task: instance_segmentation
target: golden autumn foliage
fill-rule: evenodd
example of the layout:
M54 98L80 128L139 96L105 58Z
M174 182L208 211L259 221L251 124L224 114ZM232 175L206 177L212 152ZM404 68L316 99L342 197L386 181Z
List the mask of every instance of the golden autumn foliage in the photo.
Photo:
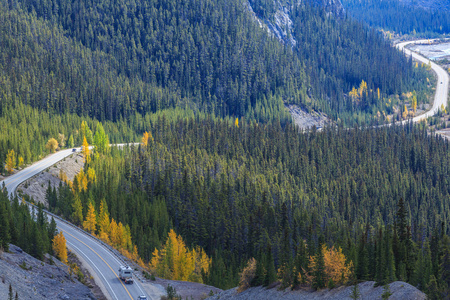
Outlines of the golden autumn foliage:
M360 84L360 86L358 90L360 97L362 97L364 92L367 92L367 84L363 79Z
M83 141L82 148L82 152L85 159L86 163L90 163L90 152L89 145L87 141L86 136L84 136Z
M90 203L88 205L88 211L86 215L85 221L83 223L83 228L92 234L94 234L96 230L96 226L97 220L94 204Z
M100 208L98 216L98 220L97 224L98 226L99 238L104 241L108 243L110 242L109 238L110 226L110 222L109 215L107 207L106 202L103 198L100 204Z
M408 111L406 105L404 105L404 110L402 114L403 119L406 119L408 115Z
M411 103L414 114L415 113L417 109L417 98L416 94L414 94L412 99L412 103Z
M168 234L168 238L161 250L155 249L149 268L159 276L167 279L198 282L202 283L202 271L207 274L209 273L209 267L211 263L211 259L206 254L200 247L190 250L185 244L181 236L178 236L172 228Z
M88 179L82 168L79 173L74 177L74 180L72 186L72 190L75 194L75 192L87 191Z
M94 182L96 181L96 177L95 170L93 168L89 167L87 171L87 177L89 182Z
M18 167L22 167L24 163L24 160L22 156L19 156L18 159Z
M16 157L15 152L12 148L10 151L9 149L6 159L6 170L9 172L7 173L12 173L14 168L16 167Z
M325 282L329 282L331 279L336 285L345 284L349 280L353 268L353 264L351 261L347 262L345 256L342 252L342 248L335 249L333 245L330 249L326 245L322 245L322 253L324 257L325 273ZM314 256L310 256L309 261L309 270L315 270L316 261ZM311 272L306 274L306 281L311 285L313 281L313 275Z
M57 258L62 262L66 264L68 263L67 256L66 240L62 232L59 232L58 234L54 236L52 246L54 252Z
M119 241L118 228L118 226L115 220L112 218L110 225L110 232L109 236L110 240L113 245L118 245Z
M235 120L235 127L239 128L239 120L237 117Z
M149 135L148 132L144 132L142 139L142 142L143 146L147 146L148 144Z
M247 263L247 265L239 275L240 281L239 279L239 284L237 292L240 293L244 291L250 287L251 286L251 282L255 276L256 268L256 260L252 257Z
M53 138L50 138L47 143L46 145L46 149L47 149L52 153L54 153L58 147L59 145L57 140Z

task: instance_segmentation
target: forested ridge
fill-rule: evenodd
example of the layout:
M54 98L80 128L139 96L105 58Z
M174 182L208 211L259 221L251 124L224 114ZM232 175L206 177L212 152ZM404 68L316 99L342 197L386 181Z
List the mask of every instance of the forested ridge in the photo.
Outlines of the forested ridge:
M429 136L424 128L413 126L367 129L328 128L321 132L300 133L291 125L282 128L279 124L260 124L252 122L230 122L207 118L175 119L161 116L151 124L147 147L142 145L129 151L112 151L110 156L92 160L88 167L94 169L97 179L78 195L85 211L89 202L94 202L98 210L99 200L105 199L112 218L130 226L130 233L142 259L149 261L155 248L160 248L171 227L184 238L187 245L200 245L212 259L210 273L203 281L221 287L231 287L237 283L237 273L251 257L272 256L274 267L289 266L284 268L288 274L281 279L288 285L293 284L296 276L293 267L298 263L297 270L307 269L307 257L317 255L322 244L342 248L345 256L355 264L355 270L359 270L361 261L368 261L362 271L355 271L358 279L374 279L381 283L401 279L415 284L418 259L434 235L434 247L441 247L439 241L448 234L449 202L448 143L437 136ZM62 188L58 193L54 209L66 212L70 217L73 194ZM432 274L438 281L438 286L444 290L447 282L440 272L441 256L434 253L433 272L421 282L428 285ZM398 213L400 199L404 199L403 205L402 234L391 230L399 221ZM410 250L407 258L403 249L407 243ZM379 251L375 260L370 251Z
M2 1L2 61L7 102L19 100L38 108L59 113L68 112L101 120L116 121L136 113L144 114L176 106L187 106L223 117L230 115L241 116L265 122L279 118L285 123L286 117L282 102L294 103L326 111L334 118L340 117L351 123L355 121L354 113L370 116L380 103L369 102L362 106L355 105L344 95L364 79L371 90L381 89L383 96L420 89L421 78L403 55L395 50L378 34L347 19L329 18L321 8L309 6L308 1L297 7L295 13L295 36L300 40L296 50L285 47L254 20L241 0L225 1L192 0L183 2L151 1L100 2L80 1L75 3L57 0L47 1Z
M439 35L450 33L450 11L443 9L427 9L416 5L412 3L408 4L407 1L391 0L378 1L376 0L342 0L343 4L351 16L373 27L386 29L401 34L409 34L421 36L428 38Z
M191 274L177 271L178 278L195 280L224 288L238 284L238 275L249 263L256 268L253 284L269 284L279 279L284 286L311 285L316 288L358 280L375 279L380 285L398 278L410 282L438 298L449 294L449 166L448 142L427 134L425 127L413 126L360 129L360 125L378 121L372 116L385 108L390 97L415 90L422 96L426 88L425 67L417 66L383 40L381 35L347 18L338 19L305 2L294 10L294 34L299 44L293 49L282 45L254 20L240 0L142 1L59 1L0 0L0 159L15 157L21 164L36 161L45 151L45 142L52 141L50 148L84 145L85 169L70 183L47 191L48 206L51 210L125 251L163 277L167 272L167 259L157 254L171 252L175 244L189 254ZM354 128L330 127L321 132L299 132L290 121L284 107L285 102L321 110L346 125L357 124ZM344 276L335 280L320 272L331 256L339 258ZM142 145L121 150L107 147L106 132L111 143L138 141L145 131ZM0 214L9 215L1 225L13 233L11 211L2 203ZM349 91L363 83L357 98L347 96ZM87 143L96 145L93 156L88 154ZM103 136L101 145L89 128ZM38 256L50 247L39 247ZM15 239L4 235L1 242ZM420 270L430 270L420 278Z

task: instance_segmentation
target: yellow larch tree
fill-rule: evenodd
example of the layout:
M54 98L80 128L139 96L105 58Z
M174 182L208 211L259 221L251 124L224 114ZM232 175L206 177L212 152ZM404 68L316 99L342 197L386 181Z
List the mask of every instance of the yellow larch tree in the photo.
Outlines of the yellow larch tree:
M256 268L256 261L253 257L248 261L247 265L239 275L240 278L239 283L238 289L238 293L242 292L247 289L251 286L251 282L255 276Z
M143 146L147 146L148 144L149 135L148 132L144 132L142 139L142 144Z
M414 92L412 99L412 104L411 102L413 112L415 113L417 109L417 97L415 93Z
M68 263L67 256L66 240L62 232L59 232L58 234L54 236L52 246L54 252L57 258L62 262L66 264Z
M235 120L235 127L239 128L239 120L237 117Z
M406 119L408 115L408 111L406 105L404 105L404 110L402 114L403 119Z
M18 159L18 167L22 167L24 163L24 160L22 156L19 156Z
M88 211L86 215L85 221L83 222L83 226L85 230L86 230L92 234L94 234L96 230L96 227L97 219L94 205L90 202L88 205Z
M89 167L87 171L87 178L89 182L95 182L96 180L96 174L94 169L90 167Z
M59 145L57 140L53 138L50 138L47 143L46 145L46 149L47 149L52 153L54 153L58 147L58 145Z
M86 163L90 163L90 152L89 145L87 141L86 136L83 137L82 152L83 153Z
M112 244L113 245L118 245L120 241L119 235L119 229L117 224L115 220L112 217L110 225L110 233L109 237Z
M341 247L336 250L333 245L330 249L326 245L322 245L322 249L321 250L324 257L325 275L324 281L328 283L331 279L336 285L339 285L347 283L351 275L353 267L352 261L347 262L345 255L342 252ZM316 260L314 256L310 256L308 270L309 268L310 272L306 273L306 281L311 285L313 281L314 274L311 273L315 270Z
M202 282L201 269L208 274L211 261L202 248L198 247L196 249L190 250L185 244L181 236L178 236L172 229L169 233L166 241L161 250L155 249L150 265L150 269L158 275L167 279L188 281Z
M379 100L381 97L380 90L381 89L377 88L377 96Z
M10 151L9 149L6 159L6 170L9 172L7 173L12 173L14 168L16 167L16 157L15 152L12 148Z
M360 86L358 90L360 97L362 97L363 93L367 91L367 84L363 79L360 84Z
M83 170L82 168L79 173L74 177L74 181L72 186L72 190L75 194L75 192L87 191L88 179Z
M99 238L104 241L109 243L109 232L110 222L109 215L106 202L103 198L100 204L100 208L98 216L98 220L97 224L98 226Z
M345 256L342 252L342 248L335 249L333 245L329 250L324 244L322 250L324 255L325 269L326 276L328 277L328 280L332 279L334 283L338 284L345 284L348 280L351 274L352 263L347 263Z

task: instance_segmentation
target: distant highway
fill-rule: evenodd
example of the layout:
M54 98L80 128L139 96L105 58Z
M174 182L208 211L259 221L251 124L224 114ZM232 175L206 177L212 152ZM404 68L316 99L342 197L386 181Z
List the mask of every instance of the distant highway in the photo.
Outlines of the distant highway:
M423 114L412 118L412 122L418 122L431 116L435 115L442 106L447 107L449 76L447 72L441 67L430 60L404 47L410 44L421 44L428 43L429 40L416 40L414 41L409 41L400 43L395 46L400 50L403 50L406 55L411 56L415 59L421 62L426 64L431 63L431 67L436 74L438 78L436 86L436 90L433 105L431 109ZM409 122L410 120L401 121L403 124Z
M118 277L118 269L122 262L103 244L82 230L59 218L55 218L58 229L63 232L66 239L68 248L89 265L90 270L103 292L108 299L117 300L137 299L138 295L145 295L150 299L160 299L155 295L151 295L154 297L149 297L137 279L135 278L134 284L129 284L125 285ZM71 148L57 152L48 156L42 160L11 176L0 182L0 188L4 182L7 189L10 196L14 194L17 188L22 182L45 170L66 157L74 153ZM81 151L78 147L76 152ZM115 145L122 146L125 144Z

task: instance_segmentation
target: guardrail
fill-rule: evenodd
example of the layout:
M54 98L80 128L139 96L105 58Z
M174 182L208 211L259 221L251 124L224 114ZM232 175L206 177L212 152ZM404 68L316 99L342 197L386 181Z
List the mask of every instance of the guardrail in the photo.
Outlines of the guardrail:
M59 216L43 208L43 212L62 222L83 234L91 238L104 247L110 252L124 265L129 265L124 260L118 250L114 248L108 244L77 226L71 223ZM33 176L22 181L18 183L14 191L13 192L19 199L35 209L38 209L38 207L32 203L26 201L21 197L17 195L17 189L22 183L39 175L42 171ZM135 277L142 283L148 282L147 280L133 272L134 277ZM49 168L55 165L58 161L48 167ZM61 160L65 158L64 156Z

